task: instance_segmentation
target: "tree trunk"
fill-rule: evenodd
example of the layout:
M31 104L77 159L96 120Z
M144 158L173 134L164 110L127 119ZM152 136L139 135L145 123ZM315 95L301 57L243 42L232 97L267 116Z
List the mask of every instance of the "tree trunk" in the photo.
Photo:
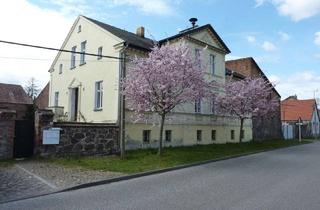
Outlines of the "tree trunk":
M160 157L162 154L162 144L163 134L163 130L165 119L165 114L162 114L161 117L160 131L159 140L159 148L158 153Z
M239 142L242 143L242 139L243 137L242 133L244 120L242 117L240 120L240 131L239 138Z

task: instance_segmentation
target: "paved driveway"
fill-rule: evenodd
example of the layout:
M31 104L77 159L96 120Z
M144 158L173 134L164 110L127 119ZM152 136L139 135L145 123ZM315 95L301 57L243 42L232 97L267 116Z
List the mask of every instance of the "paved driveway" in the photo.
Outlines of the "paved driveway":
M103 180L124 175L120 173L111 172L93 171L75 167L70 168L46 162L33 160L31 161L21 161L12 166L6 167L0 167L0 203L3 202L40 195L47 194L51 192L58 191L67 188L86 183Z
M19 166L15 165L16 166L0 167L0 202L22 198L34 196L43 194L51 192L55 190L55 187L47 184L45 180L41 180L41 178L29 173Z
M320 209L320 142L287 148L203 165L135 179L73 191L49 195L0 205L0 209L94 209L212 209L309 209Z

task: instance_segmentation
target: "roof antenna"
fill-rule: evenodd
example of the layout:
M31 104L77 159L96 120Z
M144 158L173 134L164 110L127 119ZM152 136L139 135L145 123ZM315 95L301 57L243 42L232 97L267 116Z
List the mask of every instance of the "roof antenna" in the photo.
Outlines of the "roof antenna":
M194 28L196 23L198 20L197 18L190 18L189 20L191 23L193 28Z

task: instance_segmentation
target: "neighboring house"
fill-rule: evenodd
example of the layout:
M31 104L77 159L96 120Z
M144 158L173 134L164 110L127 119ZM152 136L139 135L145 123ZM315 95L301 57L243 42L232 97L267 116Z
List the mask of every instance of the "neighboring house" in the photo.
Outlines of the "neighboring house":
M8 84L0 83L0 110L6 110L15 111L16 113L16 120L19 120L26 119L30 113L27 113L31 111L30 109L33 103L32 104L32 99L28 96L22 87L23 86L12 84Z
M253 118L252 125L253 123L253 140L281 139L283 138L281 128L281 117L280 110L281 96L273 86L271 98L276 98L279 102L279 106L275 111L272 116L262 117ZM270 85L272 85L267 77L263 72L256 62L252 57L247 57L249 58L244 58L233 60L226 61L226 67L229 71L233 72L233 75L239 74L246 77L261 77L265 79ZM231 77L227 75L229 78Z
M136 33L132 33L92 19L80 15L76 20L63 44L61 49L72 51L74 53L59 52L50 69L51 77L49 91L49 105L53 110L62 109L58 113L64 113L66 121L71 121L95 123L110 123L121 124L121 96L119 91L121 72L130 71L130 61L103 57L105 55L117 58L127 58L133 56L147 56L154 45L154 41L145 37L143 27L139 27ZM199 101L176 108L167 121L164 130L165 145L169 146L233 142L237 142L239 134L239 122L236 118L217 116L214 111L214 102ZM199 27L195 26L182 31L175 35L159 41L159 44L169 44L183 41L197 54L201 49L206 48L205 57L208 62L207 77L225 83L225 55L231 52L210 24ZM125 136L127 148L140 148L156 146L159 132L159 128L154 125L154 120L134 122L132 118L133 112L125 108ZM251 121L248 120L244 128L244 142L252 139ZM98 54L98 56L92 56L81 54L81 52Z
M293 134L288 133L287 129L284 133L285 137L290 138L290 137L294 138L298 138L298 128L297 124L300 118L303 124L302 127L302 137L305 138L319 136L320 132L320 128L319 127L320 123L319 118L319 112L318 112L316 100L312 99L306 100L298 100L296 96L291 96L281 102L281 115L282 123L285 128L289 127Z
M39 109L44 109L48 108L49 104L48 105L49 99L49 83L47 83L45 87L42 90L35 100L35 104L38 110Z

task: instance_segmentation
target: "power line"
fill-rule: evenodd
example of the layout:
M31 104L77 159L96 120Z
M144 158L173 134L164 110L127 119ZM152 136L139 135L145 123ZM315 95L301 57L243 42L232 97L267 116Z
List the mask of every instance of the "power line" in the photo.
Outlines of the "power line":
M56 48L47 47L36 45L27 44L23 43L14 42L2 40L0 40L0 43L2 43L16 45L28 47L32 47L34 48L50 50L62 52L65 52L78 54L82 54L90 56L101 57L107 58L116 59L120 60L124 58L122 58L113 56L100 55L92 53L86 53L74 51L69 50L65 50Z
M22 57L14 57L0 56L0 59L4 59L21 60L28 60L45 61L51 61L54 59L42 58L38 58ZM89 60L87 59L84 61L89 62L117 62L119 61L109 60ZM70 59L59 59L59 61L65 61L67 62L72 60ZM75 61L79 61L81 60L77 60Z

